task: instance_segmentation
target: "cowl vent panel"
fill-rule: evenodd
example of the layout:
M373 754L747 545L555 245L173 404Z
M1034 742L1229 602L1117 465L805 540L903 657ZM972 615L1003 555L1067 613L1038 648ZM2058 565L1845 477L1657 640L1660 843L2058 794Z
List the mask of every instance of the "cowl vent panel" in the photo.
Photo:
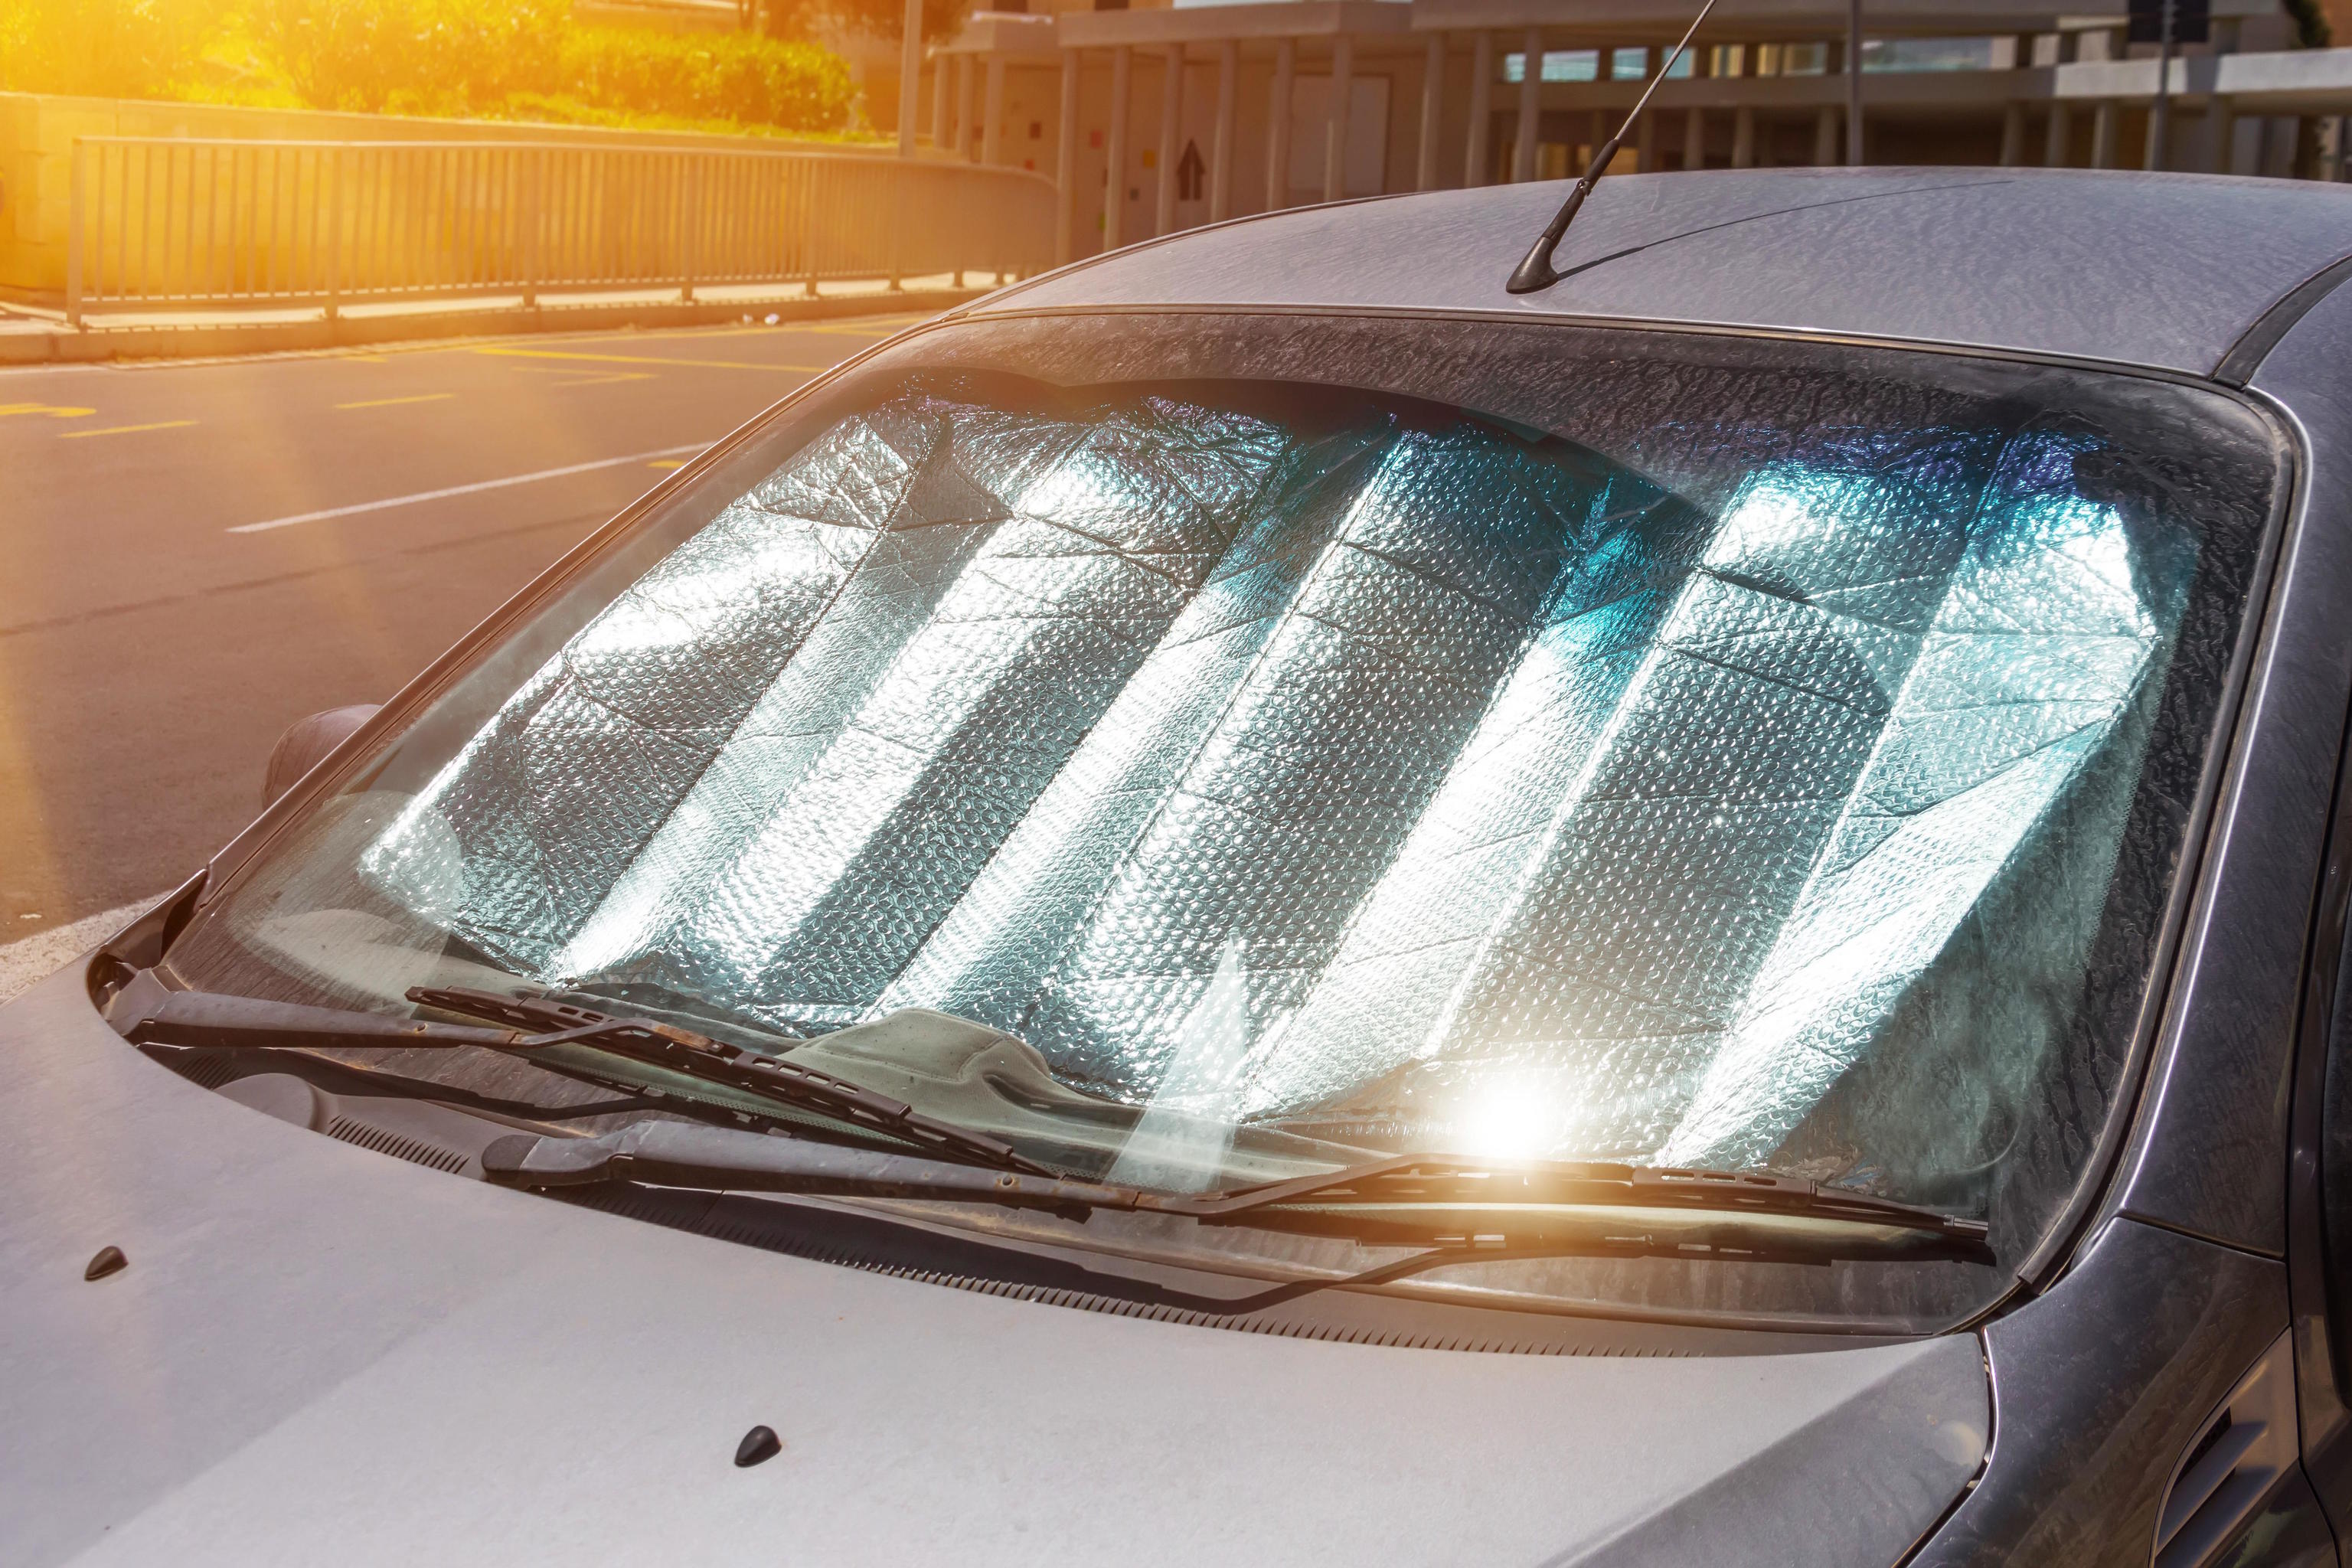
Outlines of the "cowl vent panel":
M2296 1458L2298 1445L2291 1335L2282 1332L2199 1434L2172 1480L2160 1510L2153 1557L2154 1568L2196 1568L2210 1561L2256 1511Z

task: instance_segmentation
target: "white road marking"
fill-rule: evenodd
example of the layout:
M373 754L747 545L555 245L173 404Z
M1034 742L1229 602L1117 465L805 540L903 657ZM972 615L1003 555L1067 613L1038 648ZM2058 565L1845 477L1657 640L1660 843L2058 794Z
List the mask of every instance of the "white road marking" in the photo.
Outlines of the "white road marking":
M230 527L225 531L233 534L257 533L300 524L425 502L559 478L598 469L644 463L653 459L703 451L707 444L698 443L567 466L515 476L436 489Z
M7 1001L110 936L135 917L162 900L163 892L145 899L38 932L32 936L0 946L0 1002Z

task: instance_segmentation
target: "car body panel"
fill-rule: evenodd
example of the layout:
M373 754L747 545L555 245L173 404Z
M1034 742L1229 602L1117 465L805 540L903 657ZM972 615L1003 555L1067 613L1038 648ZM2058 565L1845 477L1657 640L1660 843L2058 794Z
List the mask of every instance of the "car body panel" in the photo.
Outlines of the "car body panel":
M2221 1399L2287 1324L2286 1276L2283 1264L2120 1218L2105 1226L2076 1266L2048 1295L1989 1325L1984 1334L1995 1387L1996 1441L1986 1476L1915 1561L1915 1568L1992 1563L2063 1563L2076 1568L2147 1564L2167 1483L2177 1462Z
M1564 280L1537 294L1511 296L1504 281L1568 192L1564 183L1528 184L1297 209L1134 247L989 296L974 310L1179 304L1497 311L1538 319L1602 318L1889 338L2105 360L2205 374L2276 300L2352 249L2352 189L2308 183L2067 171L1938 168L1762 170L1612 177L1600 183L1558 252Z
M1454 1353L1238 1333L1008 1300L789 1258L466 1181L306 1131L196 1088L107 1030L69 969L0 1011L0 1050L16 1068L0 1171L0 1380L11 1413L0 1477L0 1557L13 1564L313 1562L328 1542L339 1562L770 1561L787 1543L795 1562L1651 1562L1738 1518L1738 1548L1711 1561L1852 1563L1891 1562L1976 1472L1987 1436L1988 1390L1972 1335L1817 1354L1685 1359ZM1823 1512L1758 1531L1752 1494L1801 1483ZM783 1456L750 1472L730 1462L742 1432L763 1421L783 1436ZM93 1284L81 1267L101 1245L121 1246L131 1267Z

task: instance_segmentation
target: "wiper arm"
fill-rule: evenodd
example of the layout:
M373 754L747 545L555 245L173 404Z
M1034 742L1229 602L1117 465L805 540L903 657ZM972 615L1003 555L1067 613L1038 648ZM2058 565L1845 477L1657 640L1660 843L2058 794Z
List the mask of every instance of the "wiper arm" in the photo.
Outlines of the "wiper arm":
M1173 1215L1208 1224L1256 1226L1406 1245L1456 1242L1484 1257L1507 1248L1557 1247L1563 1229L1590 1230L1572 1212L1583 1208L1680 1209L1707 1215L1803 1217L1921 1234L1975 1256L1985 1248L1986 1223L1787 1178L1591 1164L1505 1165L1455 1158L1410 1155L1299 1180L1213 1194L1165 1194L1121 1184L982 1171L915 1157L846 1149L729 1129L660 1121L593 1138L517 1135L494 1142L481 1157L486 1174L520 1186L556 1187L625 1179L687 1187L988 1203L1068 1211L1101 1209ZM1730 1249L1761 1257L1765 1248Z
M671 1024L604 1013L543 998L514 997L463 987L414 987L405 994L411 1002L535 1031L522 1040L528 1049L560 1044L585 1045L797 1109L811 1110L952 1157L1003 1170L1052 1177L1052 1169L1027 1158L1003 1140L930 1116L907 1103L822 1071L732 1045Z
M320 1046L367 1049L478 1047L512 1051L533 1048L531 1037L512 1029L456 1026L347 1009L206 992L169 990L144 971L111 1002L108 1010L124 1037L134 1044L158 1044L221 1049Z
M518 1133L496 1139L481 1152L484 1174L504 1184L541 1189L625 1180L690 1188L780 1192L803 1194L971 1201L1072 1212L1156 1206L1155 1195L1133 1187L1068 1180L1047 1173L999 1170L740 1130L671 1121L646 1121L603 1136L576 1138Z
M512 998L461 988L412 988L408 1000L508 1026L488 1027L397 1018L364 1011L166 987L151 971L142 971L108 1003L107 1016L131 1042L226 1049L314 1047L362 1049L479 1047L532 1057L564 1045L595 1048L785 1107L812 1110L954 1158L994 1168L1051 1176L1051 1169L1024 1157L1004 1141L926 1115L901 1101L830 1075L715 1040L674 1026L540 1000Z

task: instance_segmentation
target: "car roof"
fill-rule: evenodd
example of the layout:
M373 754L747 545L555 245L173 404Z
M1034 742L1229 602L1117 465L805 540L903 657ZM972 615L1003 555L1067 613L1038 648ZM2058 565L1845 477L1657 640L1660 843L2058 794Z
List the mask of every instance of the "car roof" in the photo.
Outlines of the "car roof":
M1160 305L1398 310L1710 324L1985 347L2209 374L2269 308L2352 251L2352 188L2311 182L2063 170L1914 168L1767 170L1613 176L1601 182L1558 252L1563 280L1539 294L1510 296L1503 283L1570 188L1558 181L1297 208L1130 247L992 295L972 314L1039 309Z

